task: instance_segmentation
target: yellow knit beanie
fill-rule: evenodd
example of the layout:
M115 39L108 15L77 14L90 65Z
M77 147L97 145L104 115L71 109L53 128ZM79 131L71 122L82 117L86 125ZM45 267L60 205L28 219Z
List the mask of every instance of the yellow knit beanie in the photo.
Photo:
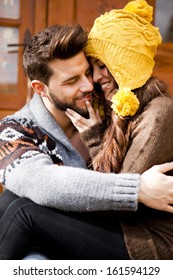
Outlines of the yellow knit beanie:
M134 116L139 107L139 101L135 95L130 91L143 86L152 74L154 65L154 57L158 46L162 40L159 29L151 24L153 13L153 8L144 0L130 1L123 9L113 10L102 15L96 19L92 28L89 34L87 46L84 50L85 54L98 59L105 64L119 86L119 90L113 97L112 101L113 103L112 108L114 109L115 113L121 116Z

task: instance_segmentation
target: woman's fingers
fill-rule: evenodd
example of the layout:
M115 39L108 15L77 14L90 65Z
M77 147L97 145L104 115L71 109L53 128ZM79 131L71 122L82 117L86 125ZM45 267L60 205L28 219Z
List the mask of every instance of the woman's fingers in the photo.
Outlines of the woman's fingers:
M82 125L86 125L87 124L87 120L89 119L86 119L79 114L73 110L68 108L66 111L67 114L68 112L68 117L70 117L70 119L79 123Z
M90 102L88 101L86 101L86 106L89 113L90 120L91 119L94 121L102 123L100 122L102 122L100 116L98 109L96 112L95 112Z
M73 110L68 108L65 113L70 119L74 125L78 130L80 133L91 127L97 123L101 123L101 120L98 109L96 112L95 112L91 104L87 100L86 105L87 109L89 113L89 119L86 119L79 114Z
M79 132L80 133L81 133L87 129L89 128L89 126L87 122L87 119L83 118L82 116L70 109L67 109L65 113L70 119L75 127L76 127Z

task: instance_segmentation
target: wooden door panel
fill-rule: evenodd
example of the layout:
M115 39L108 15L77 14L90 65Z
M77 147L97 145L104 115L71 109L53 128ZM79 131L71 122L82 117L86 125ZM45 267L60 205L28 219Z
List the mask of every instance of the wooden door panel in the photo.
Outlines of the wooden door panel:
M168 89L168 90L171 94L173 97L173 43L162 43L158 48L157 53L155 59L156 62L154 70L154 74L159 78L165 82L166 82Z
M75 11L74 13L75 7L75 0L54 0L49 0L48 3L48 25L61 24L70 23L74 22L74 17Z
M20 0L20 14L19 18L15 19L4 18L0 18L0 26L8 29L13 28L17 28L19 36L18 37L18 41L15 40L14 42L11 40L7 51L12 53L17 52L17 68L18 66L17 73L17 84L8 84L8 81L0 84L0 110L4 111L9 110L16 110L20 108L24 105L26 101L27 91L27 83L26 78L24 74L22 63L22 59L24 47L24 45L17 47L12 44L25 44L24 39L26 34L30 33L31 35L33 32L34 4L34 0ZM2 63L5 64L5 54ZM8 77L9 81L13 77Z
M95 19L99 16L107 11L111 11L109 10L114 9L123 8L128 2L128 0L117 1L107 0L86 0L88 1L82 0L77 0L76 2L76 6L75 21L79 23L85 28L88 30L90 30L93 24Z

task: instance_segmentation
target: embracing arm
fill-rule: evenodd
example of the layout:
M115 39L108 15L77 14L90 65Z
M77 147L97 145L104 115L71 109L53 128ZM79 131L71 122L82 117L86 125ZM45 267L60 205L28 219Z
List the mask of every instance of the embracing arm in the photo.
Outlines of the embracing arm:
M39 204L64 210L71 211L125 210L129 210L133 211L137 209L139 184L140 176L137 174L127 174L123 175L107 174L92 171L80 168L80 159L75 157L76 162L71 160L71 164L77 167L67 166L63 165L63 157L59 154L59 150L48 136L43 133L33 124L25 124L23 119L19 123L13 120L7 120L0 125L0 154L1 158L0 163L0 180L5 187L21 197L27 197ZM75 156L76 152L72 149L70 154ZM67 150L67 157L69 152ZM57 158L55 164L55 157Z
M43 154L38 153L32 158L21 159L21 164L16 163L16 170L9 173L5 170L6 182L6 188L20 196L24 196L29 198L40 205L56 208L67 211L93 211L122 210L133 211L137 210L138 201L152 208L163 210L173 213L173 207L168 205L173 203L173 177L161 174L172 169L173 169L173 162L162 165L155 166L142 174L141 176L137 174L105 174L83 169L64 166L60 166L53 164L49 157Z

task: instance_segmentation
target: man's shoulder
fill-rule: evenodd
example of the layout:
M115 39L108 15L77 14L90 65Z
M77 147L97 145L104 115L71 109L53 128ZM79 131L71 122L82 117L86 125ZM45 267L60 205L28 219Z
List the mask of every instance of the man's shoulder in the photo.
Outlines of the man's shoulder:
M35 124L35 122L31 113L28 107L29 106L24 106L23 108L18 111L17 110L14 114L8 115L0 121L1 124L5 125L9 125L16 124L26 126L31 126Z

